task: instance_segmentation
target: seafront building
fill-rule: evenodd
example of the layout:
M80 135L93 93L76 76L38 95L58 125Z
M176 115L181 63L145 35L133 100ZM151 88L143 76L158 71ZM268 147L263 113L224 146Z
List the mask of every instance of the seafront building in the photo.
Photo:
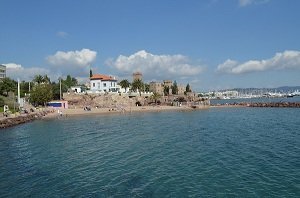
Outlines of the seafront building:
M177 85L178 89L178 95L184 95L185 91L186 91L186 87L183 85Z
M163 83L159 82L155 82L153 81L149 83L150 87L150 91L156 93L158 93L160 95L164 95L164 87L168 87L169 89L169 95L172 95L172 88L173 82L170 80L164 80ZM186 91L186 87L183 85L177 85L178 91L177 95L184 95L185 91Z
M119 87L117 84L117 79L114 77L106 75L100 74L95 74L90 77L90 90L95 93L100 92L118 92L120 88Z
M5 77L6 79L6 66L4 65L0 65L0 80L4 79Z
M155 82L153 81L149 83L149 88L150 92L157 93L160 95L163 95L164 89L164 87L162 83L160 82Z

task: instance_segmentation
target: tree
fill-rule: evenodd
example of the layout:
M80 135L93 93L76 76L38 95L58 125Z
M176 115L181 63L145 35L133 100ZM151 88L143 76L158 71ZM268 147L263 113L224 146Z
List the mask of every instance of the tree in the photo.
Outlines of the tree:
M58 83L53 82L51 85L52 87L53 95L53 99L55 100L59 100L60 98L60 84ZM61 89L62 93L67 92L68 88L63 82L61 85Z
M185 94L186 94L190 92L191 92L190 86L191 85L187 84Z
M132 83L132 90L135 91L139 90L140 94L143 87L144 84L143 83L140 79L136 79L138 80L134 80Z
M47 84L51 84L49 83L51 82L49 77L46 75L44 75L43 78L43 83Z
M172 94L176 94L177 96L178 92L178 88L177 83L175 80L171 88L172 90Z
M160 97L160 95L156 92L154 92L151 97L151 100L152 98L155 102L155 106L156 105L158 100Z
M125 79L119 82L119 84L120 86L126 90L126 89L130 87L130 82L126 79Z
M27 95L29 92L29 82L22 81L20 84L20 93L21 97L24 97L26 93Z
M91 68L90 71L90 79L93 75L92 69Z
M0 98L0 107L3 107L5 104L4 100L1 96Z
M46 105L47 102L51 101L53 97L52 86L49 84L37 84L33 89L30 95L30 102L34 105Z
M169 86L164 86L164 94L165 96L169 95L169 90L170 90Z
M3 95L8 96L8 93L12 91L12 92L16 92L17 90L17 82L7 77L3 79L2 80L0 83L0 94Z
M145 89L146 92L150 92L150 84L145 83L144 85Z
M32 80L38 84L41 84L43 81L43 76L41 75L35 75L34 79Z
M47 75L41 76L43 75L35 75L34 79L32 80L38 84L42 84L42 83L46 84L50 84L50 79Z
M62 83L64 84L69 88L73 86L76 86L78 83L76 78L72 77L69 75L67 75L66 80L63 80Z

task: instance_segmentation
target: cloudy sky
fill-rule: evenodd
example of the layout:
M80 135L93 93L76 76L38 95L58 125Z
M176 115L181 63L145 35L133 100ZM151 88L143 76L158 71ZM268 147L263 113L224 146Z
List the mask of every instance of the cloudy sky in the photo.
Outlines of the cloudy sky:
M77 77L82 81L87 80L90 68L96 73L113 75L120 79L131 79L131 74L136 71L142 72L144 81L160 81L164 79L176 80L180 84L190 83L195 91L204 91L240 87L275 87L289 85L300 85L300 1L296 0L185 0L153 0L149 1L133 0L53 0L49 1L31 0L26 1L14 0L0 0L0 64L6 65L8 76L15 79L30 80L37 74L47 74L54 81L60 76L71 75Z

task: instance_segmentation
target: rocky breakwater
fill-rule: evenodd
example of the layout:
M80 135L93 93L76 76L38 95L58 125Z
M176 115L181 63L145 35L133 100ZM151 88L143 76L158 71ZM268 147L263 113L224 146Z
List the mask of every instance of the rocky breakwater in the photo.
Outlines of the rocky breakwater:
M30 122L34 120L40 119L42 118L49 113L54 112L51 110L44 110L40 111L31 113L18 115L16 116L4 117L0 119L0 129L2 128L6 128L14 126L20 124Z
M252 103L246 105L249 107L273 107L290 108L300 108L300 102L273 102L269 103Z

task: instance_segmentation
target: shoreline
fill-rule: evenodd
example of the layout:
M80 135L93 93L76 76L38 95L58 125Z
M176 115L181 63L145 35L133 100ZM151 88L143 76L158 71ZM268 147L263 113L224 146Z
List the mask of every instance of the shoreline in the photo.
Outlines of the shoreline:
M209 109L209 106L207 107L193 109L193 108L185 106L177 107L179 106L136 106L132 107L125 107L121 109L115 108L94 108L89 111L83 110L82 108L70 109L61 109L62 113L62 115L61 115L56 111L53 113L48 114L42 118L44 119L48 119L60 117L72 117L76 116L97 115L118 114L124 114L124 115L132 113L154 112L173 111L189 111L198 110Z
M45 108L47 109L39 110L40 111L24 114L13 114L12 116L6 117L1 117L0 120L0 129L2 129L12 127L17 125L26 123L31 122L35 120L42 119L48 115L51 114L53 114L53 109Z
M296 108L300 108L300 103L288 103L247 103L231 104L221 105L199 106L195 107L189 106L166 106L162 105L152 106L129 106L113 108L93 108L88 111L81 108L64 109L46 108L38 111L34 113L24 114L19 115L12 117L2 117L0 120L0 128L6 128L29 122L40 119L55 119L61 117L86 116L99 115L116 114L127 115L131 113L143 113L152 112L175 111L189 111L206 110L210 108L250 108Z

